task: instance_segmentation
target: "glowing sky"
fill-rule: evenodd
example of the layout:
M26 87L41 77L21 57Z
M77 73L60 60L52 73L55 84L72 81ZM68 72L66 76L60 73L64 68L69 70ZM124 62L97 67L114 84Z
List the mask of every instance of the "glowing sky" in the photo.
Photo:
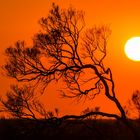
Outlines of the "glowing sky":
M52 2L55 2L62 7L65 8L69 7L71 5L76 8L81 10L81 9L85 11L85 17L86 25L90 27L96 24L109 24L112 31L112 34L109 40L108 48L107 65L111 67L114 78L116 90L116 95L124 105L127 100L131 95L133 91L137 89L140 90L140 62L134 62L130 60L125 56L124 51L124 45L127 40L128 39L133 36L140 36L140 0L53 0L55 1L47 0L0 0L0 57L1 55L0 65L4 64L4 59L3 54L5 48L13 44L18 40L24 40L29 42L33 36L39 29L38 21L42 16L46 16L50 7ZM79 104L69 101L71 100L58 99L59 94L56 94L57 98L54 98L54 95L51 95L49 99L45 99L49 101L48 108L52 108L56 107L61 108L62 112L71 112L71 108L68 106L72 106L76 109L72 111L75 112L79 111ZM1 74L0 79L0 89L2 95L8 87L10 80ZM107 106L103 105L101 108L112 110ZM88 105L89 107L94 105L92 101ZM50 87L49 91L54 92L54 89ZM97 105L100 105L100 99Z

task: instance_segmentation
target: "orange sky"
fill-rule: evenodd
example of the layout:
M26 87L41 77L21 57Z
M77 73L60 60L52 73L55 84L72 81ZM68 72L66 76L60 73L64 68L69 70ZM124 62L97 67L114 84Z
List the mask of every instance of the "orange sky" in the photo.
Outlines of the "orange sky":
M46 16L52 2L55 2L62 7L68 7L71 5L81 10L81 9L85 11L85 19L87 26L92 26L96 24L109 24L112 31L112 34L109 41L107 58L108 66L111 67L115 83L116 89L116 94L123 105L129 99L133 91L137 89L140 90L140 62L134 62L130 60L125 56L124 51L124 45L127 39L133 36L140 36L140 0L52 0L54 1L48 0L0 0L0 57L1 55L0 65L4 64L4 60L3 53L5 48L13 44L18 40L22 40L29 41L33 36L39 29L38 21L42 16ZM49 95L43 95L46 97L47 103L46 103L49 109L52 109L56 107L60 108L60 112L65 113L76 113L81 110L82 110L81 105L83 109L87 106L91 107L96 105L92 100L87 104L82 103L78 104L79 103L73 101L64 99L60 99L58 93L55 93L54 87L50 87L49 90L53 94ZM1 75L0 78L0 93L2 94L6 92L7 87L10 83L9 79ZM112 106L108 105L104 99L97 100L97 105L101 106L101 109L108 111L112 111Z

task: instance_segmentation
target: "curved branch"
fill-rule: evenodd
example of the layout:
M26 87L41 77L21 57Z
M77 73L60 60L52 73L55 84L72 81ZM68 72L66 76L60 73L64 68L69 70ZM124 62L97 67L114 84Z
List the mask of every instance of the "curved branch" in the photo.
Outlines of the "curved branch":
M74 119L84 119L90 116L96 115L105 116L110 118L114 118L118 120L121 120L121 117L115 114L111 114L103 112L97 111L93 112L90 112L83 115L66 115L60 118L59 119L63 121L65 120Z

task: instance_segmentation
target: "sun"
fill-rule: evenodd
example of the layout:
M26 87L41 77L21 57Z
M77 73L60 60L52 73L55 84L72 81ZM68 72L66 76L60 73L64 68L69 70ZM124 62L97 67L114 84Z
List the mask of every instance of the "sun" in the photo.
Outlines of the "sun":
M133 37L129 39L126 43L124 49L125 53L129 59L130 59L134 61L140 61L140 37Z

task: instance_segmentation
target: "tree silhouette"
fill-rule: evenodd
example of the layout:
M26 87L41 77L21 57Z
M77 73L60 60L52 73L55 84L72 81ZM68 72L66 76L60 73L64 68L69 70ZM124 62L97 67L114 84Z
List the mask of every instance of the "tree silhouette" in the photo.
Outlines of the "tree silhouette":
M30 87L25 85L21 87L19 87L16 85L12 85L11 88L11 90L6 93L6 99L1 99L0 101L2 105L2 112L6 112L15 117L19 119L31 119L38 120L38 118L41 119L49 119L55 117L53 116L58 116L58 109L55 109L55 112L53 112L47 111L43 104L42 104L34 94L34 92Z
M90 29L84 29L85 25L84 17L84 13L82 11L78 11L71 7L67 9L60 9L58 5L53 4L51 9L47 17L41 18L40 23L42 30L34 36L33 41L33 45L28 47L24 41L18 41L14 47L10 47L5 50L8 59L6 65L5 63L4 68L8 76L16 79L20 82L32 82L33 87L37 88L42 89L42 93L47 88L48 84L54 81L61 82L65 85L67 90L61 90L63 97L76 98L81 99L82 97L86 97L90 99L94 99L98 95L102 93L106 96L106 98L115 103L117 108L120 112L120 115L112 113L107 113L99 111L91 111L86 114L78 116L74 115L67 115L58 119L64 120L74 118L85 118L92 115L99 115L103 116L112 117L122 121L128 126L126 115L124 110L116 96L115 91L115 86L112 74L111 69L104 65L104 60L106 56L107 42L109 37L111 33L110 29L106 26L96 26Z
M131 97L131 99L129 99L127 105L125 107L125 111L128 117L129 117L133 114L136 115L137 120L138 119L140 119L140 91L139 90L135 90L137 91L134 91Z
M133 94L132 97L132 101L134 105L138 112L139 118L140 120L140 91L136 90Z

